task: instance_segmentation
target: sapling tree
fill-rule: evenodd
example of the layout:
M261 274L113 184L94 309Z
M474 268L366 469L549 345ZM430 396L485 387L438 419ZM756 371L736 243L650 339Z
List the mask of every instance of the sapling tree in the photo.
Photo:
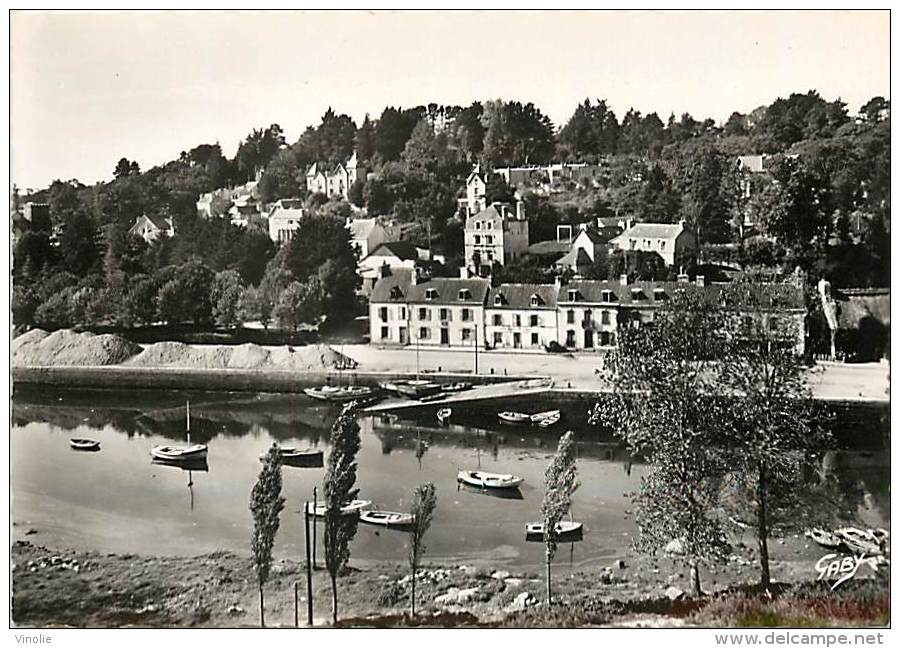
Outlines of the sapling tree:
M726 419L728 404L719 396L718 367L728 349L722 338L722 312L702 289L686 284L673 294L666 306L658 311L652 326L638 327L629 322L620 327L618 348L607 357L604 370L614 392L593 407L592 421L606 426L627 443L632 454L644 456L651 465L649 474L642 479L639 492L633 495L634 515L639 531L636 549L652 554L662 550L674 540L680 545L679 558L689 565L693 594L701 595L699 564L720 559L728 548L718 501L722 479L729 462L721 443L721 422Z
M424 537L430 526L437 501L435 487L433 483L420 484L414 491L412 505L410 511L413 518L409 534L408 553L408 558L411 571L411 615L416 616L416 574L421 558L425 551Z
M259 477L251 492L250 509L254 522L253 533L251 539L251 552L258 583L261 626L265 627L264 604L264 586L269 577L272 560L272 552L276 535L280 524L280 514L284 507L285 501L282 495L281 455L277 444L273 444L266 455Z
M771 583L768 541L773 532L785 527L802 528L838 512L809 476L831 443L830 433L821 425L826 415L815 405L806 382L802 359L795 350L804 333L802 322L785 313L803 308L803 297L799 287L791 283L761 285L750 280L731 283L723 292L723 307L730 318L731 350L720 374L722 382L731 392L735 401L728 428L733 458L731 484L736 496L725 501L734 504L738 514L749 513L757 540L760 566L760 585L767 589Z
M359 493L355 486L357 472L356 456L360 446L359 427L353 414L353 403L344 407L331 429L330 440L331 451L329 455L323 486L325 500L324 537L325 561L332 583L332 612L333 624L337 623L338 604L337 599L337 577L349 560L350 554L349 546L357 531L358 523L358 515L343 514L341 509Z
M578 486L573 432L568 431L560 439L556 453L545 473L545 490L542 506L543 536L545 545L547 602L548 606L552 604L551 577L551 563L557 549L558 525L571 508L572 495Z

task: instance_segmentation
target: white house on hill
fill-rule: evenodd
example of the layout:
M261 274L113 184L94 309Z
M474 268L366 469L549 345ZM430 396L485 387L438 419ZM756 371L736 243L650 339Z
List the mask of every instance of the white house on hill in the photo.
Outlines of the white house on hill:
M650 223L638 223L633 225L618 236L611 240L610 244L619 249L625 251L655 252L661 256L667 266L675 265L677 256L685 252L696 249L696 239L690 232L686 230L683 221L676 224Z
M129 229L128 236L143 238L148 244L161 237L173 237L175 232L172 217L164 217L143 215L136 218L134 225Z

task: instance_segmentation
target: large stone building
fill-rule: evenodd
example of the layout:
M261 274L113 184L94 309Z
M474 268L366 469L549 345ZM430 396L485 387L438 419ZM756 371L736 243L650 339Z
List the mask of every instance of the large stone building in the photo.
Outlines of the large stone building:
M277 201L270 207L268 215L268 232L271 240L277 243L284 243L290 241L304 216L301 199L282 199Z
M466 219L464 234L465 267L477 272L485 268L490 269L494 263L505 265L526 253L529 242L529 228L524 212L523 205L520 201L515 207L507 203L494 203L473 216Z
M558 285L550 284L503 284L490 290L485 310L485 327L487 344L490 348L497 349L509 348L516 349L542 349L551 342L558 341L558 322L557 299L560 289Z
M614 347L623 328L651 325L660 312L678 291L696 290L715 303L721 303L723 284L707 285L701 275L691 282L683 275L676 281L642 281L629 283L624 275L618 280L574 280L564 285L504 284L489 290L486 280L436 279L422 283L417 282L413 272L412 279L394 276L377 281L370 299L371 342L379 344L409 345L416 342L410 335L413 330L422 345L470 346L474 336L487 348L529 351L541 349L554 341L573 351L595 351ZM779 298L774 300L771 285L761 284L754 287L758 293L753 307L737 308L730 330L739 337L755 326L793 348L798 355L805 351L806 313L803 289L794 282L780 283Z
M415 272L409 280L395 276L386 277L376 284L370 299L370 342L377 344L471 347L476 344L484 346L484 311L486 297L490 288L489 281L482 279L435 278L420 282Z

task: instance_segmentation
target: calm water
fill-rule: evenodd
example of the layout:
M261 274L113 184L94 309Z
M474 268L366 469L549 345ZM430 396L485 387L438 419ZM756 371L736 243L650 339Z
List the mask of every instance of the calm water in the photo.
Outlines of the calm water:
M247 503L260 468L259 455L273 443L327 448L328 431L338 409L302 396L148 391L17 390L13 400L12 443L12 507L16 538L35 528L31 541L99 551L151 554L193 554L222 549L247 552L251 525ZM429 558L537 567L542 559L542 545L524 542L524 523L539 519L542 476L560 433L508 428L496 424L497 403L454 411L454 425L438 426L432 407L415 412L413 420L376 416L360 417L362 447L358 459L360 496L387 510L407 510L412 489L426 480L437 484L438 508L427 541ZM635 528L625 516L628 492L636 490L648 467L633 460L612 440L586 424L587 401L564 404L564 428L577 431L581 486L574 497L574 516L585 524L584 541L561 547L557 561L577 565L609 561L625 553ZM878 431L881 414L851 412L839 424L845 449L828 457L827 465L867 523L889 527L890 468L884 433ZM296 513L324 475L324 469L284 468L286 504L276 545L276 554L298 558L303 554L303 518ZM151 463L149 449L156 444L184 439L184 400L191 400L192 439L209 443L208 472L191 472ZM456 487L456 470L480 466L486 470L515 473L525 478L520 499L503 499ZM354 561L404 559L405 534L361 525L351 551ZM102 441L101 453L81 453L70 450L67 438L82 435ZM552 407L533 401L503 404L531 412Z

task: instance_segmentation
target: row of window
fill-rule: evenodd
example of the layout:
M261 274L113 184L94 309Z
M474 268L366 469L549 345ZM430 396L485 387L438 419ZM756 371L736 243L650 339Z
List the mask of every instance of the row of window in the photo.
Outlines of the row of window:
M484 244L489 245L493 245L493 235L484 235ZM479 246L482 242L482 238L481 235L476 234L474 237L474 244Z
M540 315L532 314L528 316L529 327L537 327L542 325L541 322ZM492 324L495 326L504 326L504 318L502 314L496 313L492 315ZM513 314L511 319L512 323L512 326L518 327L522 326L522 314Z
M606 310L600 311L600 320L601 324L611 324L611 312ZM589 323L593 321L592 311L586 308L583 312L582 322ZM568 309L566 312L566 321L570 324L575 323L575 309Z
M493 347L502 347L507 345L502 332L494 332L492 337ZM522 335L518 332L514 332L512 335L511 346L514 348L523 348ZM539 334L533 331L530 335L530 346L535 347L541 346Z
M475 221L475 230L481 230L484 224L484 229L493 230L493 221L487 221L483 223L480 221Z
M631 300L638 302L648 300L648 296L641 287L633 287L631 290ZM610 303L617 301L617 295L610 289L601 290L601 297L600 301ZM585 300L583 295L576 289L569 289L567 295L567 301L574 302ZM669 297L663 288L653 288L653 297L655 301L662 301Z
M419 307L416 312L418 321L432 321L432 309L424 307ZM451 308L440 308L438 312L438 317L439 321L446 322L452 321L453 317ZM474 320L474 309L468 308L462 308L460 311L460 319L465 322ZM379 307L378 312L378 319L382 322L388 322L390 318L389 307ZM407 310L405 306L400 306L398 313L398 320L403 321L407 320Z

